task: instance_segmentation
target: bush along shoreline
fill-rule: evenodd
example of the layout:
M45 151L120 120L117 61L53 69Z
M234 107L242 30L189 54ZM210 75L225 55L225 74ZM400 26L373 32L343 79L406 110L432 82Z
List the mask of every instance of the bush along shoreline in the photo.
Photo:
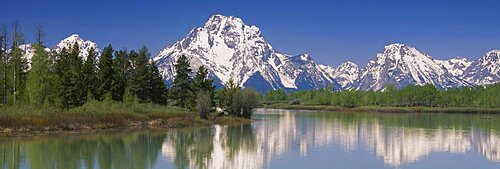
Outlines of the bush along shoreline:
M0 135L21 135L40 134L58 132L75 132L96 131L117 128L168 128L191 127L199 127L219 124L220 125L243 124L251 123L249 119L229 116L217 116L213 114L208 115L206 119L201 118L193 111L181 108L142 103L136 103L128 104L116 102L89 102L81 106L76 108L65 110L58 110L52 107L14 106L4 107L0 108L3 112L0 116Z
M322 89L306 91L286 92L282 89L266 92L262 99L262 103L261 107L269 108L290 109L324 110L333 111L363 112L411 113L475 113L500 114L500 98L498 95L500 92L500 84L492 84L494 85L446 89L438 89L431 85L418 86L414 85L410 85L399 89L392 86L387 86L383 91L359 91L355 90L337 91L330 87Z
M276 109L299 110L314 110L321 111L344 112L352 112L361 113L365 112L370 113L431 113L468 114L500 114L500 108L487 108L465 107L391 107L371 106L349 107L343 107L328 105L293 105L286 103L268 103L259 107L261 108Z
M214 80L208 77L208 70L202 66L193 71L186 56L180 56L175 65L175 76L172 85L167 86L150 55L148 48L143 47L137 51L119 50L115 51L111 45L106 46L98 59L96 50L91 48L87 51L80 51L79 44L75 43L58 51L46 52L43 39L39 39L33 46L34 53L30 64L24 56L24 51L17 46L24 41L23 35L20 31L18 23L14 23L10 42L7 42L6 35L0 34L0 56L0 133L78 130L96 130L123 127L152 126L157 127L189 127L204 126L216 124L234 124L250 122L252 110L257 104L257 95L254 90L242 89L236 84L228 88L221 89L217 93L213 84ZM43 35L42 29L36 29L36 35ZM81 56L81 52L89 54L85 57ZM7 45L12 47L7 50Z

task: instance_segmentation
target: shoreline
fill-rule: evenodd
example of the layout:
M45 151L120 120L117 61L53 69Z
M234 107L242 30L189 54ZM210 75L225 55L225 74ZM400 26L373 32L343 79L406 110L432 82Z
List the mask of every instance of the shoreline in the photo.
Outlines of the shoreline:
M351 108L347 107L343 107L324 105L292 105L282 103L284 104L274 104L264 105L259 108L283 109L292 110L314 110L331 111L354 112L359 112L382 113L437 113L460 114L500 114L500 108L487 108L465 107L385 107L371 106L353 107Z
M237 117L226 116L222 117L210 116L208 120L200 119L196 113L188 112L190 113L167 114L164 116L158 116L153 118L138 120L131 118L112 121L92 123L84 123L88 120L82 120L81 122L53 124L48 125L32 124L13 126L0 126L0 136L33 136L64 133L93 133L110 130L121 129L162 129L175 128L198 127L204 127L216 125L227 125L248 124L252 123L250 119L245 119ZM30 119L37 116L26 116L20 117L16 120L23 120ZM52 120L58 117L44 117L44 120ZM106 119L108 117L102 117L102 119ZM82 118L80 117L72 117L75 118ZM113 116L117 116L115 113Z

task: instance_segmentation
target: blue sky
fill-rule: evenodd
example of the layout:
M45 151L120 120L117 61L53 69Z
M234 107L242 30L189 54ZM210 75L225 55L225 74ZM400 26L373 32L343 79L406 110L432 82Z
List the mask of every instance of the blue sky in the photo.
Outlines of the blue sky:
M291 54L309 53L317 62L336 66L345 61L350 60L363 66L379 52L383 51L383 46L395 42L409 44L434 57L442 59L460 56L476 59L489 50L500 48L500 1L496 0L367 0L318 1L268 0L240 1L218 0L182 0L177 1L163 0L145 0L101 1L93 0L81 1L69 0L65 1L59 0L44 1L38 0L5 0L0 11L0 23L10 24L15 18L20 22L28 42L33 41L33 33L37 23L41 22L47 33L47 46L53 46L62 39L74 33L78 33L84 38L97 42L101 48L110 43L117 49L136 49L143 45L149 46L153 56L166 45L182 39L192 28L202 26L212 14L232 15L242 18L245 23L258 26L261 30L265 39L281 52Z

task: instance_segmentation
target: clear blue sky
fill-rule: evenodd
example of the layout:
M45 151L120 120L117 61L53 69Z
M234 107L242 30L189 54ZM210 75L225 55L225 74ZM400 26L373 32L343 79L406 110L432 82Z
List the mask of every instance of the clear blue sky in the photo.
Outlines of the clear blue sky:
M309 53L317 62L336 66L345 61L350 60L364 66L369 59L374 59L376 52L382 51L384 45L397 42L409 44L437 58L450 58L456 56L464 56L475 59L492 49L500 49L500 0L385 0L344 0L340 1L330 0L321 1L267 0L241 1L217 0L181 0L177 1L167 0L124 0L120 1L100 0L77 1L73 0L52 0L48 1L34 0L6 0L1 2L0 23L11 23L15 18L19 21L28 41L32 41L36 23L41 22L47 33L47 46L54 46L57 42L73 33L77 33L87 39L97 42L101 48L110 43L116 48L136 49L143 45L149 46L153 56L166 45L183 38L192 28L202 26L212 14L232 15L242 18L245 23L258 26L267 40L279 51L291 54Z

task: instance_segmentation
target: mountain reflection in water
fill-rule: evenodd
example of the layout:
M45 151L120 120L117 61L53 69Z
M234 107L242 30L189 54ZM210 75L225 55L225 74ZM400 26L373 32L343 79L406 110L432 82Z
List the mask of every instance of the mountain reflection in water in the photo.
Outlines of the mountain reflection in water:
M282 110L259 110L255 116L257 120L252 125L234 126L217 126L201 129L180 129L167 132L167 138L163 145L162 151L164 157L174 162L178 167L198 168L202 167L213 168L269 168L273 158L298 150L301 156L307 156L310 149L320 149L324 147L337 145L347 152L362 148L372 152L390 168L418 161L436 152L446 152L454 154L462 154L472 151L479 153L488 160L494 162L500 162L500 135L498 130L486 124L478 125L493 120L499 121L498 116L493 119L486 119L481 116L468 115L422 114L401 115L395 114L363 114L341 113L318 113L305 111L301 112Z
M82 168L103 169L117 168L121 169L164 168L305 168L299 165L314 166L322 164L328 168L338 167L343 168L448 168L442 164L454 164L452 166L472 166L476 168L500 168L500 115L420 114L339 113L327 112L273 110L259 109L254 116L254 122L250 125L216 126L200 128L187 128L160 130L121 130L109 132L82 134L63 134L29 137L0 137L0 168L22 168L45 169L49 168L76 169ZM445 154L446 161L438 154Z

